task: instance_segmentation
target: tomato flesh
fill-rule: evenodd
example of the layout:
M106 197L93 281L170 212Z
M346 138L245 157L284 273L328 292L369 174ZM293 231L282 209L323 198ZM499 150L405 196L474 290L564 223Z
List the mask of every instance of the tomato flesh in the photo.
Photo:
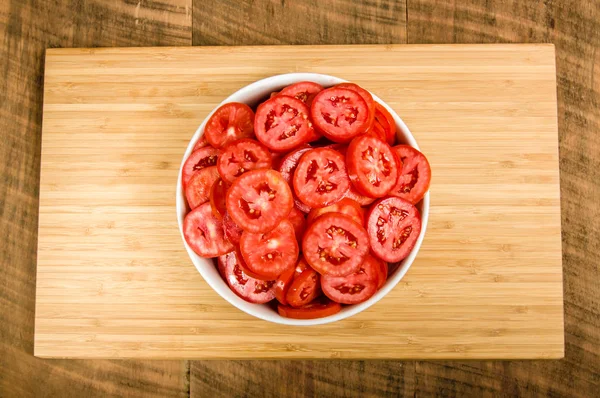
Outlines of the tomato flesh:
M240 176L245 173L252 170L267 168L271 168L272 164L272 158L269 150L257 141L250 139L243 139L233 142L224 147L222 152L217 162L217 166L220 174L225 181L231 183Z
M239 245L239 244L243 231L233 220L227 212L223 215L223 228L225 236L229 241L235 245Z
M418 150L408 145L400 145L392 148L396 155L402 163L401 171L397 183L390 192L390 194L404 199L414 204L418 203L422 199L429 188L431 179L431 170L430 165L426 157Z
M348 89L357 92L363 99L367 105L369 111L368 126L371 126L375 116L376 103L373 98L369 91L366 90L354 83L346 83L340 83L334 87Z
M341 311L342 306L338 303L322 298L323 299L318 299L300 308L295 308L290 306L278 305L278 313L282 316L295 319L312 319L321 318L333 315Z
M208 142L215 148L220 148L234 141L244 138L251 138L254 134L254 123L255 115L251 108L245 104L232 102L224 104L214 112L206 123L204 133Z
M197 151L196 150L210 145L207 140L205 135L203 134L202 134L194 146L193 151Z
M285 181L292 187L293 181L293 176L298 164L299 160L303 154L307 152L313 148L307 146L302 148L297 149L289 153L281 159L278 169ZM295 207L304 213L308 213L310 211L310 207L302 202L296 197L294 192L294 201Z
M338 152L330 148L317 148L306 153L302 156L294 173L293 182L294 189L297 196L303 203L311 207L322 207L327 206L336 202L343 198L349 187L350 183L346 169L344 157Z
M253 272L270 279L275 279L288 269L293 269L298 259L299 249L296 239L293 226L289 220L284 220L274 229L265 233L252 233L245 230L242 234L240 242L240 250L248 268Z
M372 252L379 258L388 262L396 262L406 258L416 243L421 229L421 217L419 212L415 206L406 200L396 197L387 197L376 202L371 206L367 219L367 229Z
M309 268L301 273L299 276L295 277L286 295L286 299L289 305L293 307L301 307L311 302L321 294L320 275L313 269Z
M272 170L255 170L244 174L236 179L229 190L226 200L227 211L236 224L246 231L258 233L270 231L288 216L293 206L292 191L279 172Z
M275 281L266 281L258 280L247 275L240 266L238 254L234 251L219 257L219 268L223 268L226 281L233 292L243 299L249 302L263 304L275 299L274 289Z
M331 212L340 213L345 214L351 216L353 220L361 225L364 225L364 210L359 203L354 200L347 198L343 198L338 202L332 205L326 207L320 208L315 208L310 211L306 220L307 224L311 224L316 218L324 214Z
M282 273L277 279L275 285L274 293L276 298L281 304L286 305L288 304L286 299L286 295L294 279L295 272L295 268L290 268Z
M221 218L225 215L226 211L226 196L229 186L226 182L219 178L217 181L215 181L210 190L209 202L210 202L213 213L217 218Z
M366 230L349 216L341 213L326 213L315 220L308 228L305 234L302 245L304 257L309 265L321 274L327 274L337 276L344 276L356 272L359 268L369 250L368 238Z
M216 165L220 152L221 151L212 147L204 147L193 151L184 164L182 172L182 181L184 189L194 173L204 168L214 166Z
M187 214L184 220L183 227L184 237L190 248L199 256L208 258L217 257L233 250L234 248L230 241L225 237L221 221L214 217L211 207L209 203L204 203Z
M321 284L324 294L332 300L342 304L357 304L365 301L373 295L378 288L380 268L379 261L368 254L357 272L346 276L340 277L326 275L322 275Z
M346 156L349 177L354 187L361 193L368 196L379 198L385 196L397 184L399 164L395 154L387 143L371 135L366 134L356 138L350 143Z
M313 135L314 131L312 123L309 119L309 108L301 101L295 98L281 95L277 95L261 104L258 108L255 120L255 132L258 140L271 150L279 152L288 151L308 142L309 138Z
M376 122L383 132L384 137L383 138L390 146L394 145L396 138L396 126L394 118L384 106L376 102L375 105L375 112L374 125Z
M307 221L305 218L305 214L301 211L294 207L289 214L288 219L292 224L294 228L296 239L301 242L306 227Z
M333 87L319 92L314 99L311 108L311 116L317 128L330 140L336 142L347 142L356 136L364 132L369 128L370 118L369 110L367 104L363 98L355 91L343 88Z
M188 182L185 190L187 202L191 209L193 209L204 203L209 201L211 189L213 185L219 178L219 174L215 166L211 166L197 171Z
M303 258L305 257L300 257L300 258L297 264L296 265L294 273L294 276L297 277L305 270L310 268L311 267L307 264L305 259Z
M322 86L316 83L308 81L293 84L282 89L279 95L291 96L301 101L310 107L316 94L324 89Z
M376 259L378 261L379 267L379 275L377 289L380 289L384 285L387 280L388 276L388 264L387 262Z

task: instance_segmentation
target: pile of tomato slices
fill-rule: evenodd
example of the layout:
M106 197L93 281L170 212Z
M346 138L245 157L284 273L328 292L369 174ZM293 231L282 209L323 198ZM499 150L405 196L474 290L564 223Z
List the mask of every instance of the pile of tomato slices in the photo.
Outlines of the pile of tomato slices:
M431 170L426 157L413 147L396 143L396 123L386 108L374 100L369 92L353 83L344 83L328 88L307 81L294 84L274 93L254 109L243 103L227 103L218 108L207 121L204 132L183 167L182 182L190 210L184 220L184 236L189 246L201 257L215 258L220 273L233 292L245 300L254 303L275 302L280 316L302 319L325 317L339 312L343 306L364 302L383 286L388 276L388 266L404 259L414 247L421 229L421 215L415 206L429 189Z

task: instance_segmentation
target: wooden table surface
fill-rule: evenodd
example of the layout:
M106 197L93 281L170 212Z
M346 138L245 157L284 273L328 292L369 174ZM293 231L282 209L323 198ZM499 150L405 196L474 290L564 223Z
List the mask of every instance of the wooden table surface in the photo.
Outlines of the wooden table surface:
M358 0L285 1L253 0L240 1L194 0L5 0L0 3L0 243L0 396L227 396L484 396L513 395L596 396L600 382L600 152L600 29L600 0L533 1L503 0L421 0L362 2ZM322 361L175 361L44 360L32 357L44 52L47 47L230 45L280 44L411 43L493 43L497 42L551 42L556 44L565 298L565 359L557 361L480 362Z

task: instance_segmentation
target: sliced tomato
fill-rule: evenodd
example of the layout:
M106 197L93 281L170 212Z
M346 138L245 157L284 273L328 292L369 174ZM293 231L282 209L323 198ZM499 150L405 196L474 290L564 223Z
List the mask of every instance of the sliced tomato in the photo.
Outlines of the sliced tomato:
M357 304L365 301L371 297L377 290L380 276L380 268L379 261L369 254L361 265L358 271L347 276L342 277L338 277L327 275L322 275L321 284L323 293L333 301L343 304Z
M295 268L290 268L282 273L277 279L275 284L275 288L274 290L276 299L283 305L287 305L286 295L294 279L295 272Z
M266 281L258 280L247 275L240 266L238 255L233 251L223 256L219 257L219 268L223 268L226 281L233 292L243 299L249 302L263 304L275 299L274 289L275 281Z
M226 182L219 178L212 186L210 192L209 200L213 213L217 218L221 218L225 215L226 211L226 196L229 186Z
M315 219L308 228L305 234L302 245L304 257L309 265L321 274L327 274L335 276L344 276L356 272L359 268L369 250L369 238L366 230L349 216L341 213L327 213Z
M204 203L209 201L211 189L215 182L220 179L216 166L211 166L202 169L193 174L186 186L185 192L187 201L191 209L193 209Z
M310 268L310 267L306 262L306 261L303 256L301 257L300 257L298 262L296 265L294 273L294 277L296 277L300 275L303 271Z
M376 259L377 260L379 265L378 282L377 288L378 290L384 285L387 280L388 276L388 264L387 262Z
M255 132L258 140L271 150L279 152L285 152L305 144L314 133L312 122L309 119L309 108L301 101L292 97L279 95L264 102L258 107L255 122Z
M302 156L294 173L293 182L294 189L297 196L303 203L311 207L320 207L327 206L336 202L343 198L349 187L350 183L346 169L344 157L338 152L330 148L316 148L306 153Z
M372 124L370 129L368 130L367 134L371 134L374 135L381 140L385 142L387 142L387 135L385 130L381 124L378 120L374 120Z
M324 89L322 86L314 82L305 81L303 82L299 82L286 87L280 91L280 95L290 96L295 98L301 101L310 107L316 94Z
M419 212L415 206L406 200L396 197L389 197L375 202L371 207L367 216L367 228L370 245L373 253L382 260L389 262L396 262L406 258L414 246L418 238L421 228L421 217Z
M220 153L220 150L210 147L204 147L192 152L184 164L182 172L182 181L184 189L194 173L204 168L214 166L217 164L218 157Z
M321 318L333 315L341 311L341 304L322 298L314 301L300 308L296 308L279 304L278 307L278 313L284 317L298 319L312 319Z
M340 88L348 89L356 92L363 98L367 105L369 110L368 126L371 126L375 116L376 103L373 98L370 92L361 87L357 84L348 82L349 83L342 83L335 86L335 87Z
M386 195L396 184L398 177L399 163L395 154L387 143L371 135L366 134L355 138L350 144L346 156L346 161L348 170L348 174L353 185L359 192L365 195L378 198Z
M204 203L187 214L184 220L183 231L185 239L188 244L193 251L200 256L208 258L217 257L233 250L234 246L224 235L222 223L212 213L211 207L209 203Z
M288 269L295 267L298 258L299 248L295 236L293 225L288 220L284 220L274 229L265 233L253 233L246 231L243 232L240 242L240 250L248 268L255 273L271 279L275 279Z
M271 92L269 96L269 98L272 98L278 95L280 92L274 91L276 92Z
M206 123L204 133L208 142L215 148L220 148L234 141L244 138L251 138L254 134L254 122L255 116L253 111L247 104L233 102L224 104L214 112Z
M364 210L359 203L354 200L347 198L343 198L338 202L332 205L326 207L320 208L315 208L310 211L306 220L307 224L311 224L316 218L324 214L331 212L340 213L348 215L355 221L361 225L364 225Z
M223 215L223 227L224 233L226 237L229 241L235 245L239 245L241 237L243 231L233 220L227 212Z
M247 265L239 248L236 248L236 252L238 260L239 265L242 269L245 274L255 279L260 280L266 281L271 280L273 279L260 274L258 274L252 271Z
M384 135L384 139L390 146L394 145L396 138L396 126L394 118L384 106L376 102L375 103L375 111L374 126L376 121L379 127L383 131Z
M301 242L306 227L306 223L305 214L301 211L294 207L290 212L288 216L288 220L292 223L295 233L297 240Z
M354 200L360 204L362 206L367 206L373 203L376 199L368 196L363 195L355 189L355 188L351 183L349 189L347 192L345 196L346 197L350 199Z
M262 169L248 172L237 178L229 189L226 200L227 211L236 224L246 231L258 233L270 231L288 216L293 206L293 197L290 188L278 171Z
M301 307L311 302L321 294L320 275L313 269L309 268L302 272L299 276L295 277L286 295L287 304L293 307Z
M431 170L430 165L426 157L418 150L408 145L399 145L392 148L396 155L402 163L402 168L397 183L390 192L390 194L405 199L414 204L418 203L422 199L429 188L431 179Z
M243 174L252 170L267 168L271 168L272 164L272 159L271 154L267 148L256 140L250 139L242 139L233 142L225 146L217 162L217 166L220 174L224 180L230 183Z
M319 130L330 140L336 142L348 142L356 136L364 132L369 128L370 118L369 109L364 99L355 91L343 88L334 87L322 91L317 94L312 103L311 112L312 119Z
M293 176L298 164L300 157L305 153L312 149L311 147L307 146L292 151L283 157L280 162L278 169L285 181L291 186L293 183ZM294 198L295 207L304 213L308 213L310 211L310 207L303 203L295 197L295 193Z
M196 150L210 145L207 140L205 135L203 134L202 134L196 143L193 149L193 151L197 151Z

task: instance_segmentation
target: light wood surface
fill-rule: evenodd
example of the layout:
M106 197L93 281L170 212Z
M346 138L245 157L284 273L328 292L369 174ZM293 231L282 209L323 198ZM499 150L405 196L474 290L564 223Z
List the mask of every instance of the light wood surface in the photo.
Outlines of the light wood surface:
M564 353L554 47L548 45L494 46L401 46L123 49L48 50L46 56L35 336L35 355L47 357L240 358L557 358ZM174 214L174 189L181 156L196 127L216 103L233 91L259 78L290 71L309 71L333 74L359 83L374 92L400 113L431 161L433 172L430 223L420 254L405 278L387 297L367 311L336 324L307 328L277 326L255 319L230 306L208 287L184 254Z

